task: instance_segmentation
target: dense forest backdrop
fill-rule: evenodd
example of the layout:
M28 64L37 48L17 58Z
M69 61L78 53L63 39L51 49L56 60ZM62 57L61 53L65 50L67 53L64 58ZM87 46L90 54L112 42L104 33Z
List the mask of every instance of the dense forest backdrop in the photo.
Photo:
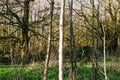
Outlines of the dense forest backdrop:
M1 67L10 66L14 67L17 65L24 69L27 66L35 65L44 66L41 74L43 77L42 79L46 80L49 75L49 67L53 66L60 67L57 68L59 76L59 80L63 80L67 72L68 76L65 80L78 80L107 80L110 76L109 74L107 77L106 68L111 70L116 69L120 77L120 62L119 64L120 58L120 0L0 0L0 63ZM92 69L90 78L86 78L82 75L78 69L82 69L87 63L91 63L91 67ZM5 78L0 77L0 79L13 80L15 76L11 78ZM119 80L120 78L112 78L109 80ZM58 80L58 76L57 78L53 78L48 80ZM100 69L104 69L102 74ZM25 80L27 79L21 78L21 80ZM39 79L31 79L34 80L40 80ZM18 80L17 78L14 80ZM20 76L22 75L17 75ZM105 79L104 78L105 75Z

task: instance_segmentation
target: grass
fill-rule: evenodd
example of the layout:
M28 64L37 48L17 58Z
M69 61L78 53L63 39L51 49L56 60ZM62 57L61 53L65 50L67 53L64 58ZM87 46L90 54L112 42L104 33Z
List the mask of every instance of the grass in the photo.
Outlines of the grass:
M28 65L23 69L18 68L20 67L10 68L9 66L5 67L7 66L2 66L2 68L0 68L0 80L19 80L17 79L22 80L42 80L43 73L43 69L44 67L42 63L41 65L35 64L34 66L32 65L33 66ZM91 77L92 79L91 75L92 77L92 64L90 63L86 63L84 66L82 63L78 62L77 73L77 80L92 80ZM120 70L118 70L115 66L111 67L108 67L107 65L107 73L109 80L120 80ZM48 69L49 71L47 72L49 72L48 76L48 80L58 80L58 65L50 67ZM68 63L63 66L65 66L64 69L64 80L70 80L70 64ZM100 73L98 75L98 80L104 80L104 76ZM103 69L101 66L100 70L103 71Z
M16 79L25 80L42 80L42 76L40 75L42 75L39 69L30 69L32 70L28 69L24 69L16 68L18 69L4 68L0 68L0 80L18 80Z

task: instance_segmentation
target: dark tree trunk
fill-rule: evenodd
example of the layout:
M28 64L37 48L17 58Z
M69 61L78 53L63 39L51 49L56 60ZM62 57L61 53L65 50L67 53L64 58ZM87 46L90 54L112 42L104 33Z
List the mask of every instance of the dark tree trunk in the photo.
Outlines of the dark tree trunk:
M94 30L95 25L94 21L95 23L94 17L95 19L95 7L94 0L90 0L92 5L92 41L93 51L95 58L94 57L93 61L92 70L93 68L92 73L92 79L95 80L97 79L97 67L96 60L97 62L96 57L95 43L95 39Z
M28 51L29 35L28 37L29 24L29 5L30 1L29 0L25 0L24 3L24 13L23 17L22 26L21 25L22 29L22 45L23 53L22 57L24 61L22 62L26 63ZM26 59L26 60L25 61L25 59Z
M72 70L71 74L72 78L72 80L76 80L76 63L77 57L76 56L75 45L74 36L73 25L72 16L73 4L73 0L70 0L68 4L69 4L70 14L70 39L71 53L71 60Z

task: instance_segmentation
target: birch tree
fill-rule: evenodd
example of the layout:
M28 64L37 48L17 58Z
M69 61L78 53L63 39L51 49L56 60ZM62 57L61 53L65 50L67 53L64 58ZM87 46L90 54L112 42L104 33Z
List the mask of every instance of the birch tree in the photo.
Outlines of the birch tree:
M62 0L61 3L61 10L60 15L59 28L59 80L63 80L63 25L64 19L63 21L64 16L65 2L65 0Z
M104 59L104 72L105 80L108 80L106 72L106 52L105 48L106 50L105 43L105 29L103 23L103 17L102 19L102 23L103 35L104 35L103 38L103 47Z
M53 16L53 12L54 4L54 0L51 0L50 3L50 20L51 18L49 26L49 31L48 42L47 51L45 63L44 76L44 80L47 80L48 70L48 66L50 57L51 49L51 42L52 34L52 30Z
M101 16L102 27L103 37L103 47L104 59L104 72L105 80L109 80L108 79L106 71L106 44L105 46L106 42L106 37L104 24L104 20L103 9L101 9L101 13L102 11ZM103 1L100 1L100 5L101 3L100 7L102 7Z

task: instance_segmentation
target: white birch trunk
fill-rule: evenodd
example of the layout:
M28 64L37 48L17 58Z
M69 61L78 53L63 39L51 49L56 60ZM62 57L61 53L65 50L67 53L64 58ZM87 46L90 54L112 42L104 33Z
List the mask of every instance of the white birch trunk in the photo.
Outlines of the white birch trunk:
M47 52L46 56L45 65L44 72L44 76L43 80L47 80L48 72L48 66L50 57L51 49L51 44L52 32L52 28L53 16L53 12L54 4L54 0L51 0L50 5L50 15L51 19L49 27L49 31L48 42Z
M60 19L59 26L59 80L63 80L63 22L64 14L65 0L62 0L61 7Z
M106 49L105 42L106 44L105 40L106 36L105 38L105 30L103 25L102 23L103 33L104 35L103 40L103 47L104 59L104 72L105 80L109 80L107 79L106 68L106 52L105 47Z
M107 76L106 69L106 49L105 42L106 44L105 40L106 42L105 38L106 40L105 32L105 28L103 23L104 21L104 15L102 13L102 24L103 36L103 47L104 59L104 74L105 80L109 80ZM102 6L102 0L101 2L101 8ZM103 11L103 10L102 9L102 11Z

